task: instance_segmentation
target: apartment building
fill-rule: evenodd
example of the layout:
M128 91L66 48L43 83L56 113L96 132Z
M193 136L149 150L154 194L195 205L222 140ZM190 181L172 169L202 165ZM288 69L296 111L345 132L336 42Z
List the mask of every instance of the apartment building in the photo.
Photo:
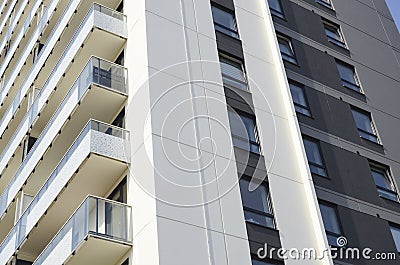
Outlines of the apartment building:
M400 248L400 207L398 193L400 178L400 145L397 139L400 123L400 109L397 104L400 84L400 36L384 0L124 0L2 0L0 8L0 264L15 265L35 264L158 265L196 264L225 265L314 264L398 264ZM316 254L326 253L330 246L340 250L371 248L371 260L320 255L316 258L304 249L314 249ZM279 250L299 250L299 256L279 252Z

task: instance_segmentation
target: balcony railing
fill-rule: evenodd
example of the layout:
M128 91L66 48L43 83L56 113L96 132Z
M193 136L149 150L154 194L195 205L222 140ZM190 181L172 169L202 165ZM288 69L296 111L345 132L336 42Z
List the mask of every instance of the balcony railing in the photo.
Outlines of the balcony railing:
M132 240L131 218L132 210L130 206L123 204L95 197L89 196L75 212L69 220L63 227L39 256L33 264L54 264L54 260L63 262L83 241L88 236L93 235L100 238L116 240L131 244ZM56 255L53 253L56 248Z
M123 14L119 12L104 6L95 3L92 7L95 13L94 20L95 18L95 24L99 26L101 28L117 34L124 37L127 37L127 29L126 16Z
M68 167L67 163L81 163L72 157L76 154L78 147L88 148L88 152L95 152L104 156L125 161L129 161L129 143L129 132L123 129L94 120L90 120L54 170L50 176L29 205L13 228L4 240L0 247L0 264L5 263L8 259L22 243L31 230L46 211L66 183L62 181L66 181L61 172ZM113 236L122 239L130 240L130 234L125 237L121 234L114 232ZM84 154L82 160L88 155ZM62 178L58 178L60 174ZM101 230L95 230L98 232ZM77 153L82 154L78 151Z
M29 152L11 181L3 193L0 198L0 216L5 212L9 205L20 189L49 145L59 129L60 129L74 107L70 102L78 102L87 91L91 84L95 84L123 93L127 92L127 69L120 66L98 58L93 56L87 64L75 82L54 114ZM40 96L39 94L29 112L21 123L21 126L28 122L28 126L32 125L34 119L38 114L38 107ZM15 141L16 134L10 142ZM20 128L17 129L17 133L20 129Z

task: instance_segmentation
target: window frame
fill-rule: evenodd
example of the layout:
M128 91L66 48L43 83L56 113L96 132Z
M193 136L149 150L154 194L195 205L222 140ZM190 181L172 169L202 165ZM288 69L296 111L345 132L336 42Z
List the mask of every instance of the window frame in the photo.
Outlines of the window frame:
M214 30L231 37L236 39L240 39L236 18L235 12L217 4L213 3L211 6L212 17L213 17ZM223 12L232 16L233 20L234 29L220 23L216 22L214 15L213 9L217 9Z
M249 145L248 149L244 149L245 150L254 154L261 155L262 151L260 142L258 129L257 122L255 115L236 109L232 107L228 107L228 119L229 117L229 112L233 112L235 116L236 115L240 116L240 119L242 119L241 116L243 116L253 120L254 126L254 133L256 141L253 141L249 139L246 139L240 136L233 133L232 126L231 129L232 141L234 142L235 137L237 140L242 141L247 141ZM251 147L253 147L253 146L257 148L258 152L254 152ZM234 148L235 147L243 149L241 146L238 146L233 143ZM231 121L229 118L229 122L231 123ZM247 132L247 127L246 130Z
M351 106L351 109L353 117L354 123L355 121L356 128L358 131L360 139L361 138L364 140L380 145L381 145L381 143L380 138L371 113L369 112L354 106ZM358 127L356 119L354 115L354 112L364 115L369 118L370 122L370 126L373 133L367 131L363 129ZM377 141L374 141L366 137L362 136L362 134L365 134L374 138Z
M308 117L312 117L312 115L308 99L305 89L305 86L292 80L288 80L290 92L291 92L292 100L293 103L295 108L295 112ZM302 91L303 97L304 97L305 105L303 105L300 103L294 101L293 96L292 90L292 86L294 86L298 88ZM304 111L304 112L297 110L299 109Z
M281 1L282 0L266 0L268 3L268 7L269 5L270 12L272 15L282 19L285 19L285 16L283 8ZM277 1L278 4L280 8L280 10L276 10L276 9L271 7L270 2L271 1Z
M285 36L281 34L277 33L277 37L278 45L281 55L281 56L283 60L293 64L298 65L296 54L293 47L291 38ZM286 52L282 52L282 51L280 48L282 43L280 42L284 42L284 45L288 47L292 54L287 54Z
M236 59L224 53L220 52L219 53L219 59L220 67L223 83L224 86L230 88L239 89L245 91L249 91L249 87L248 82L245 65L243 60ZM243 76L243 80L238 79L235 77L224 73L222 69L222 64L229 65L241 71L241 72ZM239 65L241 69L237 68L233 65L226 62L223 62L223 60L229 61L235 64L235 63Z
M343 87L344 87L351 90L361 94L363 94L363 93L360 82L355 66L352 65L338 59L335 59L337 66L336 64L342 83ZM343 66L341 67L346 67L352 71L353 72L353 76L355 83L351 82L350 81L343 78L339 69L339 65Z
M397 252L400 254L400 241L399 243L399 247L397 244L393 235L392 229L394 229L398 231L400 235L400 225L393 223L389 223L389 226L393 241L395 244Z
M397 191L395 183L392 177L391 171L389 166L383 165L376 162L370 161L369 160L369 164L372 177L376 186L379 197L395 202L399 203L399 195ZM372 174L373 170L379 174L380 172L386 180L387 180L390 185L391 189L388 189L377 184L373 175ZM396 199L394 200L384 195L383 196L384 193L388 193L396 197ZM383 194L381 192L383 191Z
M268 204L268 208L269 212L259 211L261 210L251 208L244 205L243 197L243 193L241 191L242 205L244 214L245 222L272 229L276 230L276 224L273 206L272 200L271 200L269 184L267 181L264 181L259 185L264 187L267 193L266 195L266 199ZM246 219L246 212L249 212L267 218L272 221L273 227L255 222L250 221ZM242 176L239 180L239 188L241 184L240 182L243 181L251 182L251 177L247 176Z
M121 0L119 4L118 5L115 10L118 12L123 13L124 13L124 0Z
M334 10L334 8L331 0L315 0L315 2L329 9Z
M326 30L330 30L335 35L339 38L337 39L336 39L332 37L327 34L326 35L329 42L334 44L335 45L345 49L347 49L347 45L345 40L344 35L341 29L340 25L334 23L330 21L324 19L322 20L325 32L326 33Z
M324 158L320 144L320 141L318 140L305 135L302 136L303 144L304 148L306 152L306 156L309 167L311 174L319 176L324 178L328 178L329 180L328 172L326 167L326 163ZM312 162L310 162L307 156L307 153L306 148L304 142L305 140L314 143L317 147L318 152L322 163L322 165ZM312 167L316 167L320 169L322 169L325 174L323 175L317 172L312 171Z
M344 248L347 246L339 246L336 241L335 243L337 244L330 244L328 236L331 236L337 238L344 236L343 230L338 210L337 205L324 201L319 200L318 203L319 208L324 227L325 232L328 240L328 244L329 244L332 246L340 248ZM338 227L339 233L334 231L330 231L326 229L323 216L321 209L321 205L328 207L333 210Z

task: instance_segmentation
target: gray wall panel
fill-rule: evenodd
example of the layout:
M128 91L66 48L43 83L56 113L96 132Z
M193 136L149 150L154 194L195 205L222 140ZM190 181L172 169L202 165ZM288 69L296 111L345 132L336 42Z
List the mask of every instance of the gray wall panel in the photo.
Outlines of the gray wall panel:
M348 241L348 247L357 247L362 248L367 247L373 249L372 253L383 252L385 253L390 252L397 253L389 228L388 222L379 218L368 215L342 207L338 207L338 212L343 231ZM381 265L392 264L398 264L398 261L391 261L387 260L383 261L371 260L367 261L363 260L352 260L352 264L376 264Z
M369 167L367 159L361 156L323 142L320 143L322 153L324 158L328 174L330 179L316 176L313 177L315 184L324 188L330 189L336 192L352 197L378 205L383 206L377 192Z
M311 88L305 86L305 91L310 107L312 114L312 118L302 115L298 115L298 121L318 129L356 143L360 143L359 137L351 111L349 104Z
M226 54L230 55L239 59L244 59L243 51L242 48L242 44L240 40L236 39L225 34L220 32L216 31L217 46L219 50Z
M324 31L322 21L320 16L300 6L290 1L281 1L284 11L285 16L285 20L280 19L273 16L274 22L278 23L288 28L312 39L322 43L327 43L327 39Z

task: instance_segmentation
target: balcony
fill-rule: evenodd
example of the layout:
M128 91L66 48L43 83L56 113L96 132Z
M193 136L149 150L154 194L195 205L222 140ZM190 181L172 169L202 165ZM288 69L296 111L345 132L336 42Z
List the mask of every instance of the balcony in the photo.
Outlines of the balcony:
M130 206L99 198L90 196L81 205L36 260L33 264L90 264L103 265L116 264L131 246L132 241L131 218L132 211ZM95 250L96 255L93 254Z
M43 130L6 188L0 197L0 213L1 217L0 230L0 241L4 238L13 225L13 212L16 207L14 200L22 188L25 193L35 195L46 180L48 176L76 137L79 132L78 128L82 128L90 118L99 119L111 122L125 101L127 97L125 93L127 89L127 70L120 66L95 57L92 57L70 89L68 93ZM26 119L29 119L33 114L30 113L37 110L35 100L34 106ZM100 108L97 106L107 106L107 108Z
M0 121L0 134L3 134L0 144L0 150L2 150L0 165L0 170L2 177L0 180L0 191L4 189L5 185L10 179L18 168L20 161L16 160L10 164L10 159L14 156L23 139L24 135L31 131L36 138L41 132L73 83L80 71L92 54L97 54L108 60L113 60L120 50L125 41L118 33L125 32L126 18L121 14L94 3L91 8L85 19L76 31L74 36L68 45L58 62L52 70L42 87L34 102L30 107L26 105L27 99L21 109L21 103L24 99L32 84L31 76L28 76L15 97L12 103ZM46 49L46 44L40 54L37 63L41 61ZM28 113L23 112L23 108L28 108ZM8 173L3 172L8 165ZM32 80L35 75L33 70Z
M129 133L122 129L93 120L90 120L81 132L55 169L36 195L29 206L0 246L0 264L5 264L15 253L32 257L37 257L79 204L89 193L98 196L104 196L126 169L129 159ZM100 233L103 228L99 230L94 230Z

